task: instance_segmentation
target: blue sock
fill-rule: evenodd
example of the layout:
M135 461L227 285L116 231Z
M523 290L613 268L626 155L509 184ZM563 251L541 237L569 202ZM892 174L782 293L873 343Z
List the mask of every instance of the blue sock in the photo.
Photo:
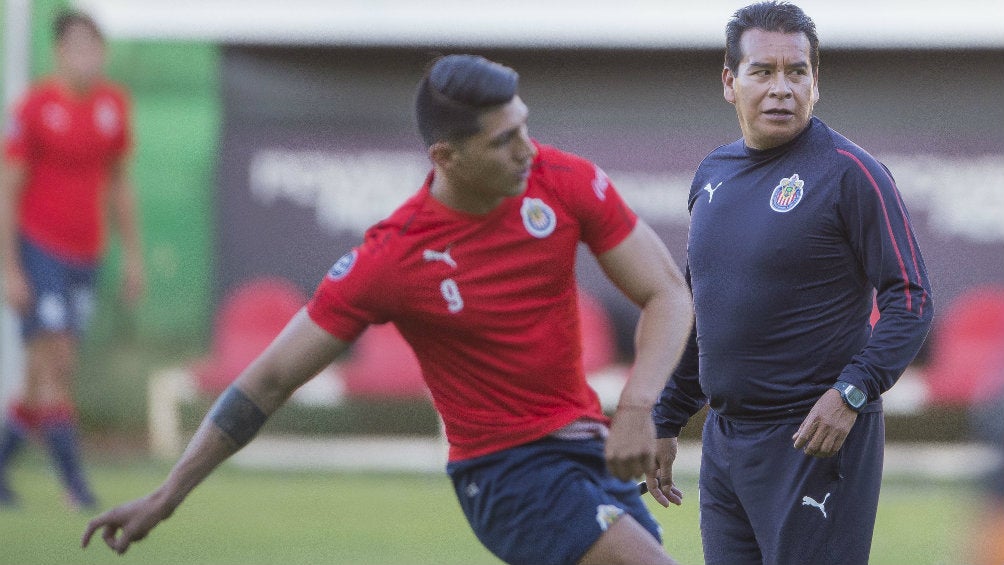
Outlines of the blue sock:
M57 467L62 481L68 492L72 504L89 509L96 506L96 501L85 479L79 453L75 427L71 422L54 422L44 426L44 436Z
M8 420L3 428L2 435L0 435L0 507L5 506L13 506L17 504L17 497L11 489L7 480L7 468L9 464L25 442L25 435L18 425Z

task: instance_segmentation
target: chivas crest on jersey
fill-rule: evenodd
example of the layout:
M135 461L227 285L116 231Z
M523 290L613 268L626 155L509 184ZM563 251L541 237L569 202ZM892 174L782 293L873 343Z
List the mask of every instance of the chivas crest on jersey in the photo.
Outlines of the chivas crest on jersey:
M798 174L794 174L788 178L782 178L778 186L773 190L770 200L770 206L774 211L783 213L792 210L802 199L804 192L804 181L799 178Z
M535 237L542 238L549 236L554 230L556 226L556 216L552 208L551 208L540 199L532 198L524 198L521 209L521 214L524 225L529 233Z

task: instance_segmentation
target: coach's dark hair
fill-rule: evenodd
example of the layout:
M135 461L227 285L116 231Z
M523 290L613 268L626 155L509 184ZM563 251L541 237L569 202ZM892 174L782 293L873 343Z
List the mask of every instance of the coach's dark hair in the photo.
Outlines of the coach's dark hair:
M460 141L479 132L481 127L479 120L482 114L512 100L516 94L518 85L518 73L510 68L476 55L447 55L434 61L419 84L416 99L416 113L418 129L427 147L439 141Z
M53 22L53 36L56 43L61 42L65 37L72 26L79 25L86 27L97 37L103 40L104 36L100 28L94 19L90 16L82 11L70 9L66 9L57 14Z
M814 71L818 70L819 60L819 42L814 22L796 5L776 0L771 0L750 5L736 11L726 27L726 40L725 67L736 72L743 56L740 41L744 32L751 29L757 29L769 32L794 33L804 33L810 44L810 61Z

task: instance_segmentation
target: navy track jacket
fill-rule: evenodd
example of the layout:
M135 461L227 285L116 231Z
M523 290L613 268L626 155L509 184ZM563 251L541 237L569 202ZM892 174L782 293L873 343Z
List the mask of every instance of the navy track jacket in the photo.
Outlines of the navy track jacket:
M720 415L733 420L784 423L801 421L824 392L838 380L848 381L867 393L870 402L865 411L880 410L880 395L892 386L919 351L931 325L933 306L928 276L904 203L889 171L873 157L815 117L803 133L785 145L762 151L747 148L742 139L716 149L703 160L696 173L689 196L691 222L687 253L687 276L694 296L696 323L689 345L653 412L660 437L675 437L688 419L707 403ZM874 297L881 316L874 328L869 324Z

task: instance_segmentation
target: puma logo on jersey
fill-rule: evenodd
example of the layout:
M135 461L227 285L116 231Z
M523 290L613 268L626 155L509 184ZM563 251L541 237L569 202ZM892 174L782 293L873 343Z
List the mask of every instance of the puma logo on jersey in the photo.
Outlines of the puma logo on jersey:
M720 182L713 189L709 182L703 189L709 193L709 204L713 199L714 192L724 183Z
M428 262L442 261L452 268L457 268L457 264L450 255L448 247L443 252L427 249L423 251L423 259Z
M598 199L602 201L605 200L607 190L610 184L609 179L605 172L597 166L594 165L595 172L595 176L591 184L594 191Z
M821 502L817 501L811 497L805 495L802 499L802 505L807 506L814 507L820 510L825 520L827 517L827 513L825 509L825 505L831 493L826 493L826 494Z

